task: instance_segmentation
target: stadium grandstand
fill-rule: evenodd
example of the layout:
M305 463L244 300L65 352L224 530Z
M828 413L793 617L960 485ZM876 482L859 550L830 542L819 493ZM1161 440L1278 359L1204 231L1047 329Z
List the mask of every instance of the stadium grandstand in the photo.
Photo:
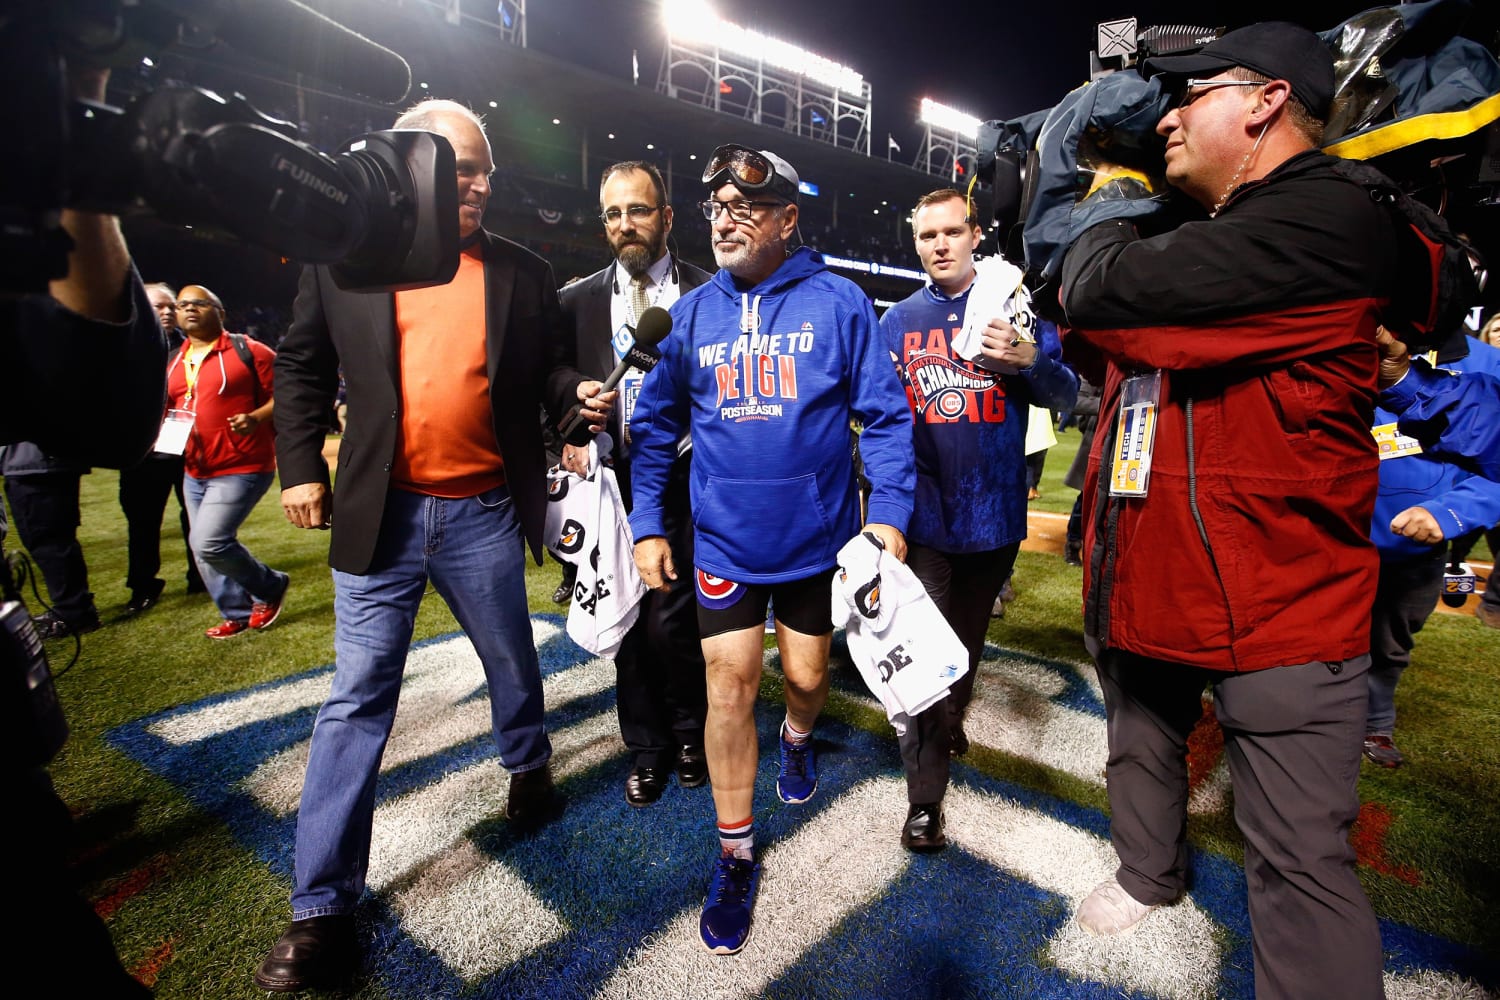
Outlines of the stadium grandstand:
M626 159L648 159L662 170L677 217L673 238L682 257L713 269L707 226L699 214L701 157L729 140L778 151L797 167L803 182L801 237L868 292L879 308L908 294L919 280L906 219L919 195L972 170L972 154L938 143L948 154L923 159L935 172L888 159L884 136L874 152L856 93L852 112L837 90L795 71L755 76L704 47L673 49L665 25L654 28L658 51L635 53L618 76L526 43L524 2L481 0L316 0L308 5L403 56L412 68L412 92L399 107L363 100L226 50L201 55L175 49L141 72L141 82L169 79L247 97L258 110L295 125L300 139L330 154L358 134L389 127L401 108L428 94L463 101L485 117L497 167L485 227L532 248L551 261L559 283L593 272L610 259L597 214L597 182L604 165ZM222 233L191 233L156 219L138 216L127 221L127 233L144 275L207 282L230 303L257 304L289 313L299 267ZM114 83L129 92L129 74L117 74Z

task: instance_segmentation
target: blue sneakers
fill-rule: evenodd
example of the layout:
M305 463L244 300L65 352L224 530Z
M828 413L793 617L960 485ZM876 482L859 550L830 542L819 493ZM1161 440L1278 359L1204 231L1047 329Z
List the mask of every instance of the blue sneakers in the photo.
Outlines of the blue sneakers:
M720 854L715 860L708 896L700 918L700 937L705 947L714 954L727 955L736 953L743 949L750 935L752 912L760 871L758 863L731 855Z
M811 737L806 743L799 745L789 743L785 738L784 730L779 734L780 754L780 765L777 781L777 794L784 803L795 804L805 802L813 796L817 787L816 759Z

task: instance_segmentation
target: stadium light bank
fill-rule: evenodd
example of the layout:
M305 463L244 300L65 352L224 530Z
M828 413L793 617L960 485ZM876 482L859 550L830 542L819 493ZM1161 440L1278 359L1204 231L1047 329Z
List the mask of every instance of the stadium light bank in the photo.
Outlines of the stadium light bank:
M980 119L927 98L922 98L920 108L919 120L922 124L974 141L978 135Z
M679 40L714 45L725 51L760 61L766 65L797 74L842 91L859 94L864 86L863 74L837 62L719 18L704 0L662 0L662 18L669 35Z

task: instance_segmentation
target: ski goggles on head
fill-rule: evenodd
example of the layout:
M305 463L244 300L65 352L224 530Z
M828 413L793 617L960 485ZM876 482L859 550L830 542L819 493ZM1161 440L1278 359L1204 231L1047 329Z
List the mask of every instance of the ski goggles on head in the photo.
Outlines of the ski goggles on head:
M728 144L717 147L710 156L701 178L711 191L727 183L732 183L743 193L750 194L764 191L795 204L798 193L798 179L794 170L785 161L737 144Z

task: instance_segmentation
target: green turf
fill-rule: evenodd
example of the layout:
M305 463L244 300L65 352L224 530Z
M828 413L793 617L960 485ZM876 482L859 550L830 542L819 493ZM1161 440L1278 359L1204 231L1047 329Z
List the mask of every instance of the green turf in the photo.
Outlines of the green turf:
M102 735L113 727L164 709L329 663L332 658L332 587L325 561L328 535L291 529L282 518L274 487L246 524L240 536L259 557L294 577L287 611L273 629L216 644L201 634L218 619L208 599L183 595L181 542L170 507L162 547L167 590L159 606L136 620L118 620L124 604L125 528L116 499L117 473L100 470L84 478L81 536L105 629L84 638L82 657L57 683L73 734L52 768L60 792L79 818L79 870L91 898L113 906L108 922L127 969L153 968L158 997L261 997L248 978L287 915L287 888L213 818L195 809L173 787L107 746ZM1495 789L1500 786L1500 632L1483 628L1472 616L1437 614L1428 623L1397 696L1399 741L1412 763L1399 771L1364 770L1362 796L1385 806L1392 815L1387 861L1422 872L1417 886L1366 870L1364 882L1380 915L1500 954L1500 806ZM1022 552L1015 573L1019 597L991 630L991 642L1048 657L1078 661L1084 658L1079 629L1079 572L1049 553ZM969 762L987 773L1100 809L1105 805L1101 789L1021 758L977 747ZM1079 435L1068 430L1049 456L1037 508L1067 513L1076 494L1060 484ZM1228 813L1194 819L1189 834L1198 845L1239 860L1239 845ZM879 714L836 694L828 713L889 738L890 729ZM559 568L551 560L527 574L533 611L550 611ZM418 640L457 628L442 601L426 600L416 626ZM61 670L72 651L71 639L48 644L54 670ZM127 891L144 873L151 877L144 891ZM772 681L763 690L769 698L780 693ZM382 996L373 984L358 995Z

